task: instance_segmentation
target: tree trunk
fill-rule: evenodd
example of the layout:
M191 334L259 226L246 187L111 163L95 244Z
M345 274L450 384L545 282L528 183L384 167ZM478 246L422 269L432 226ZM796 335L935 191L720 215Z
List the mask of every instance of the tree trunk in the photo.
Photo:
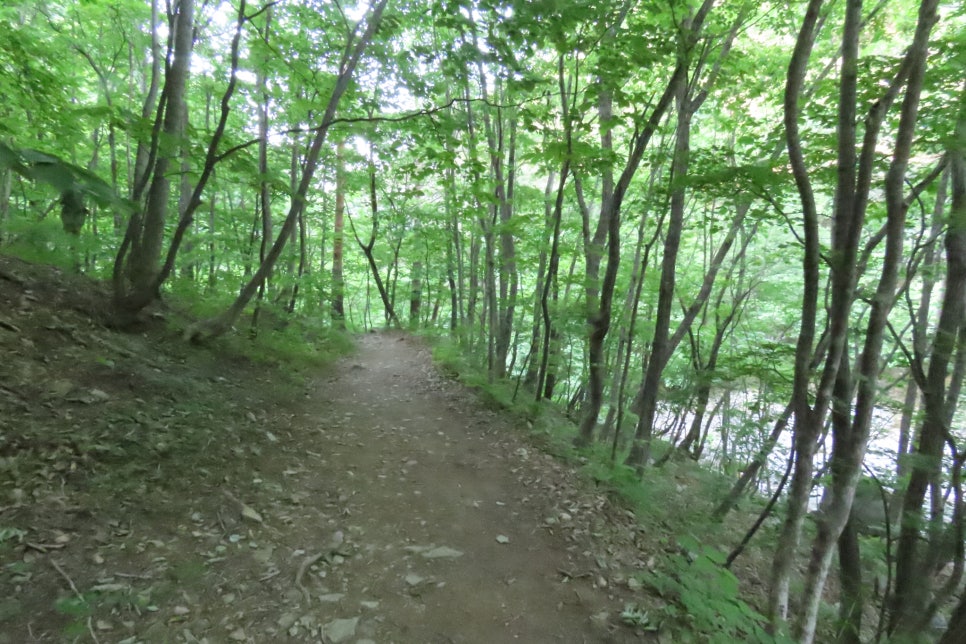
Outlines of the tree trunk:
M587 287L585 296L588 309L588 377L586 388L588 392L575 442L578 447L591 445L603 400L604 378L606 367L604 360L604 343L610 328L611 308L620 258L620 235L621 211L626 193L652 137L681 87L687 85L687 62L679 61L664 91L641 130L632 139L627 160L619 179L612 187L609 169L603 178L601 205L595 232L591 239L586 213L584 226L585 260ZM611 92L606 87L600 89L599 110L603 150L612 150L611 122L612 117ZM715 0L705 0L685 30L689 38L700 32L704 21ZM604 277L598 288L600 262L606 251L607 261ZM687 48L690 43L681 43L681 48Z
M422 283L420 274L422 270L422 262L416 260L413 264L411 275L409 322L410 329L416 330L420 324L420 316L422 300Z
M607 441L613 431L613 442L612 459L614 458L620 431L620 422L623 417L623 400L633 345L632 341L640 299L640 295L644 281L651 249L662 226L658 224L656 234L645 244L644 232L648 217L644 213L639 222L629 287L625 298L623 312L620 325L616 357L613 363L613 374L608 405L608 412L601 429L601 440ZM657 172L652 168L651 181L652 188Z
M844 264L853 258L853 246L857 249L868 196L880 124L905 76L906 88L892 160L885 181L887 220L886 245L880 277L872 304L857 373L857 394L851 420L846 417L833 422L833 446L830 463L832 477L819 518L804 588L804 605L795 633L806 644L814 638L821 598L836 543L848 520L869 438L872 416L878 396L877 380L881 369L881 354L888 317L895 302L899 268L903 261L903 244L907 207L904 197L905 179L917 122L919 99L922 90L930 32L937 19L938 0L923 0L915 35L899 73L887 94L873 107L865 120L866 129L856 183L839 189L854 191L846 207L852 209L843 213L836 210L836 224L844 213L848 229L840 246ZM844 70L856 61L862 0L851 0L843 32ZM836 417L847 416L854 383L848 368L848 352L842 350L836 378ZM834 312L837 297L841 298L843 325L846 329L856 276L853 269L845 265L839 268L843 276L832 292ZM855 76L844 71L841 119L854 123ZM853 592L846 600L855 620L860 620L863 608L861 594ZM861 580L843 580L843 590L848 591L861 584ZM844 136L843 145L854 149L854 138ZM854 163L851 149L842 156L843 161ZM846 565L843 572L854 575L856 568ZM847 50L856 45L856 55Z
M543 328L543 339L540 364L534 389L536 402L543 398L550 399L555 383L555 371L550 371L552 352L556 351L556 331L552 324L550 305L551 292L556 304L558 291L557 283L560 255L560 237L564 192L570 170L570 159L573 146L573 129L569 111L569 95L564 73L564 58L562 54L558 56L558 83L564 127L564 133L568 154L562 164L552 211L547 203L547 226L552 229L550 253L547 261L546 274L543 279L539 303ZM548 179L547 191L549 196L550 184Z
M5 240L5 229L9 217L10 203L12 188L12 170L6 169L0 173L0 246Z
M706 99L744 19L746 9L742 8L725 37L717 60L705 83L705 87L699 90L694 82L683 81L676 86L673 96L677 107L677 124L672 162L672 178L681 183L672 190L669 217L663 250L658 303L649 361L637 399L639 418L632 447L625 462L639 471L649 463L653 428L657 407L657 399L664 370L675 347L679 344L709 295L717 272L732 243L748 210L748 205L740 205L731 229L715 257L702 285L701 291L672 337L670 333L671 309L674 303L676 279L676 265L684 219L686 189L683 180L687 176L690 160L691 120ZM702 29L705 10L710 11L713 2L707 1L692 20L684 22L683 31L690 42L683 45L678 64L685 78L692 62L699 68L703 67L711 48L704 48L694 61L691 57L691 43L695 42Z
M793 393L791 406L795 419L793 439L793 479L788 495L788 509L776 549L770 584L767 615L771 632L777 632L787 617L790 579L799 544L801 527L804 520L811 483L813 457L816 449L816 430L822 423L814 421L809 403L809 389L811 382L811 361L816 328L820 248L817 207L805 162L798 123L801 111L800 100L809 58L816 38L822 0L810 0L803 21L788 68L784 97L784 120L787 151L801 202L804 234L802 314L794 361Z
M922 276L922 284L915 318L919 320L928 320L932 304L933 293L936 283L937 248L943 226L949 177L948 166L940 178L938 186L929 234L930 241L926 244L916 272ZM913 440L912 431L913 423L920 401L920 385L911 371L903 404L897 448L896 479L902 486L907 480L907 455ZM918 332L914 327L913 335L914 353L922 355L926 353L926 333ZM902 489L898 488L895 495L897 502L893 503L894 517L898 517L901 510L899 500L902 496Z
M266 259L229 309L220 315L190 326L185 335L189 340L197 341L223 334L231 327L255 293L258 287L270 272L285 246L301 212L305 205L306 197L318 165L320 154L329 128L334 118L339 101L347 88L358 62L376 30L388 0L378 0L370 7L365 30L359 35L357 27L350 35L350 42L339 65L339 73L306 156L303 175L296 193L293 197L289 212L275 241Z
M201 205L201 196L214 172L218 157L218 149L226 127L230 109L230 102L237 84L237 77L240 43L243 25L245 21L245 0L239 3L238 16L230 52L230 76L228 85L222 97L220 117L208 145L205 160L198 180L192 192L185 211L181 213L163 264L146 288L127 288L128 269L133 257L137 257L136 248L146 233L139 213L135 212L129 223L127 231L116 256L113 269L113 285L116 322L123 325L157 297L160 287L172 272L177 254L185 233L192 223L194 214ZM188 39L186 55L190 53L191 33L182 36ZM192 0L188 0L182 7L182 11L191 5ZM153 170L157 180L159 170L156 163ZM164 122L166 128L169 114L165 111ZM135 194L139 194L139 187L135 186Z
M158 0L151 0L151 71L145 76L148 80L144 91L145 97L140 116L145 123L151 118L152 112L161 108L157 104L161 73L161 64L163 59L157 26L160 22ZM129 163L128 184L131 190L131 198L135 203L139 203L150 176L150 162L156 152L157 136L152 136L151 142L138 141L133 164ZM134 60L141 58L141 52L134 52L134 43L129 51L129 62L131 69L135 67ZM132 96L136 95L135 87L129 87L129 91ZM155 128L160 127L160 121L156 121ZM115 222L119 228L121 222ZM135 79L132 73L131 80ZM133 166L133 174L130 173Z
M529 347L528 353L530 357L523 382L524 386L536 392L540 369L542 338L542 308L541 303L548 262L548 253L546 247L541 243L538 260L533 299L533 311ZM544 192L544 223L543 240L552 240L553 222L553 202L552 198L556 172L552 170L548 174L547 181Z
M336 162L336 193L333 236L331 314L334 325L340 329L345 329L344 288L343 262L345 227L344 223L345 215L345 197L346 185L344 151L345 143L343 139L337 143Z
M384 307L386 320L398 328L400 324L395 312L393 304L380 273L374 257L373 250L377 235L379 218L376 186L375 167L370 159L369 172L370 202L372 225L368 242L364 243L358 235L350 217L350 224L354 237L365 256Z
M260 70L256 75L255 93L260 99L258 107L258 162L259 184L258 196L261 216L260 227L259 262L265 262L270 242L273 238L273 225L271 209L271 188L268 176L268 119L270 103L270 97L267 91L266 72ZM252 316L251 332L253 336L257 334L258 320L267 287L272 275L270 271L267 278L258 286L256 303ZM268 7L262 38L268 46L271 21L271 7Z
M928 573L921 543L923 528L927 528L930 546L941 530L942 512L924 521L922 507L927 488L938 483L949 420L958 401L949 397L950 390L958 389L961 384L948 380L950 364L963 330L966 293L966 91L964 91L955 137L950 148L951 205L945 242L946 256L946 281L939 320L929 355L928 372L922 366L925 356L917 351L916 362L919 372L917 379L922 383L923 421L909 466L909 482L902 501L902 511L896 559L896 583L891 605L889 632L899 636L910 636L921 628L930 591Z
M183 0L178 3L170 24L173 35L172 63L166 68L164 87L159 117L162 141L153 152L156 156L153 166L147 160L145 173L141 181L146 182L150 173L151 179L143 215L134 215L129 223L126 244L122 244L115 273L115 299L118 303L126 297L129 288L141 299L153 300L156 295L158 266L161 255L170 189L169 168L172 162L180 158L185 120L185 97L190 68L194 19L194 0ZM141 196L135 187L135 197Z

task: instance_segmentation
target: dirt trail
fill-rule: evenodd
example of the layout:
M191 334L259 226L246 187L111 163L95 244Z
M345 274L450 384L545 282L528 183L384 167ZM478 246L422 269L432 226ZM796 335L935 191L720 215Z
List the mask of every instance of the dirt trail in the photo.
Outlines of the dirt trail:
M627 574L644 568L653 544L626 513L559 461L536 448L508 415L485 407L472 392L437 371L423 342L402 334L380 333L358 337L356 350L302 385L280 371L247 360L225 346L188 347L163 323L133 333L117 333L96 322L89 311L106 297L95 283L50 269L0 257L0 355L0 589L0 644L33 642L156 643L308 642L329 644L559 642L628 642L647 637L619 623L622 608L640 597L640 585Z
M338 543L335 563L305 583L309 594L335 600L323 609L334 619L359 619L354 641L395 642L591 642L632 641L633 634L616 623L622 599L615 595L603 545L591 539L591 528L606 529L598 512L605 500L576 488L573 477L550 457L530 447L499 414L486 410L462 387L437 375L425 348L401 335L371 334L359 339L358 352L342 361L335 375L316 384L312 393L321 409L315 425L317 452L299 457L299 483L318 492L313 509L327 516L317 537ZM305 551L314 551L320 545L306 543Z

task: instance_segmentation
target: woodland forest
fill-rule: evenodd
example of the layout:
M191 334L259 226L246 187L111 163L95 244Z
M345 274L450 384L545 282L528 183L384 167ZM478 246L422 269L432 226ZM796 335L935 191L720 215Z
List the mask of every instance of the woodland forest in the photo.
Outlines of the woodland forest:
M107 322L129 328L160 298L187 298L203 312L185 333L186 341L200 343L225 334L271 334L296 320L316 334L394 327L444 338L495 385L503 383L534 413L552 406L572 419L572 443L633 478L676 461L695 461L722 476L713 523L753 497L764 512L748 530L770 529L765 630L804 643L835 637L835 641L966 641L962 478L966 446L962 398L966 350L966 4L936 0L425 0L374 0L369 5L320 0L5 0L0 10L0 252L83 272L110 285Z

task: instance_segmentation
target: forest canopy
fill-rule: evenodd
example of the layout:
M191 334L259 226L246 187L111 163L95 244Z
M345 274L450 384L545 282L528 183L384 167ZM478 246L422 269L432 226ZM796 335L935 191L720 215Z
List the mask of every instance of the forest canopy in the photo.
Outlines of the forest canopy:
M186 332L196 342L246 326L254 336L299 318L330 329L404 327L448 338L491 383L512 382L517 399L560 408L574 421L573 442L639 474L675 460L696 460L724 477L715 522L748 496L765 499L777 518L765 619L769 630L810 643L820 630L848 642L920 637L942 615L947 643L964 638L962 450L966 441L959 404L966 363L966 13L962 3L921 0L752 2L743 0L389 1L352 5L321 1L7 0L0 13L0 252L68 266L111 284L110 323L123 328L168 293L202 302L207 314ZM837 615L821 612L830 574L836 575ZM873 596L868 562L885 571L888 585Z

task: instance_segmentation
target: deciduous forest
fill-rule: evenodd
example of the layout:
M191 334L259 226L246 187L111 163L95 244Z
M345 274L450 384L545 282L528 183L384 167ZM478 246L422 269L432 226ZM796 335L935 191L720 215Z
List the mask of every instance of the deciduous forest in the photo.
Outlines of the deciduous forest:
M767 559L753 617L711 607L732 637L805 642L966 641L963 472L966 432L961 402L966 363L966 5L936 0L603 0L373 0L369 5L311 0L6 0L0 17L0 253L65 267L109 284L102 317L111 328L132 329L159 300L193 301L197 316L183 331L185 343L204 344L230 334L256 339L298 323L308 344L327 334L389 328L427 335L532 419L553 410L580 458L597 463L599 481L641 487L688 462L697 464L718 482L707 526L742 517L744 539L713 546L681 540L678 567L708 565L713 584L727 585L749 542Z

